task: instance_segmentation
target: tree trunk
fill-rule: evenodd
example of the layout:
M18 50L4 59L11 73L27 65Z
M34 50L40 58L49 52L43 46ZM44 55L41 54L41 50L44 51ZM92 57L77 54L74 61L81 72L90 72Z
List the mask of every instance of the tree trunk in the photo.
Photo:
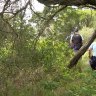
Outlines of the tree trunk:
M68 68L71 68L75 66L80 58L86 51L91 44L94 40L96 37L96 29L94 32L87 43L80 49L74 57L70 60L70 65L69 63Z
M39 2L44 4L45 5L53 5L57 4L62 5L73 6L71 5L75 6L86 5L87 4L88 6L88 4L92 5L96 5L96 0L38 0Z

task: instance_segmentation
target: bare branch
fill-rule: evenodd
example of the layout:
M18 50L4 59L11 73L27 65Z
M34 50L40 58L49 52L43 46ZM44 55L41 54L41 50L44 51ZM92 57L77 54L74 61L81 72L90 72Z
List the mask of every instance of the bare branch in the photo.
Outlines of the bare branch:
M13 10L9 9L9 11L7 9L8 9L9 6L11 9L12 5L16 4L16 2L18 2L19 0L16 0L12 2L12 1L8 0L5 3L4 7L3 7L3 11L0 13L1 16L3 16L4 13L9 13L9 14L12 14L12 16L10 18L7 18L7 19L11 19L14 18L18 13L22 12L23 10L26 10L27 7L29 4L30 3L30 0L27 1L26 4L23 7L19 9L19 7L18 7L18 10L14 11ZM6 11L7 10L7 11Z
M30 0L26 3L26 5L21 8L14 13L10 13L14 15L7 19L12 19L13 18L18 14L24 10L26 10L26 9L30 2Z
M30 1L30 0L26 3L26 5L21 8L21 9L16 11L14 14L15 15L16 15L23 10L26 9Z
M32 5L33 6L30 2L30 8L33 13L34 11L34 15L35 13L38 17L43 19L46 20L46 18L41 16L36 12L32 9Z
M4 11L8 8L5 6L8 6L8 4L10 1L11 0L7 0L5 3L5 4L1 13L0 13L2 17L4 13Z
M37 42L39 39L41 35L42 35L46 28L49 24L50 22L56 14L57 14L67 7L68 6L64 6L62 7L53 14L54 15L49 16L49 20L48 18L47 21L44 22L40 29L41 30L38 30L39 33L38 34L36 38L35 37L34 45L34 49L35 49Z
M2 13L8 8L5 6L8 6L8 3L11 1L9 0L8 0L4 3L6 4L4 5Z

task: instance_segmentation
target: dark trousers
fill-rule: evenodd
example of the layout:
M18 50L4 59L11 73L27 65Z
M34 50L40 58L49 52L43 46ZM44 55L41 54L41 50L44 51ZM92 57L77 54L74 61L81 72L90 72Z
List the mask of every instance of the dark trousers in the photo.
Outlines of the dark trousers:
M92 70L96 70L96 56L93 56L91 57L89 63L90 61L90 65L92 69Z

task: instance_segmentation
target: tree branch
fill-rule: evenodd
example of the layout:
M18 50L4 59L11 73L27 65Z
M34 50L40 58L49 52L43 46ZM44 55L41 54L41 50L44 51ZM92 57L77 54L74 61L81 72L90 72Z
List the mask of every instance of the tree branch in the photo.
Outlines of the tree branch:
M35 39L34 44L34 49L35 49L37 42L42 34L43 34L46 28L49 24L50 22L56 14L60 12L65 8L68 6L64 6L62 7L53 14L54 15L48 16L50 17L46 20L48 21L45 21L39 31L38 29L38 33L39 32Z
M41 3L42 3L46 5L57 5L55 4L63 5L72 6L73 5L78 6L79 5L83 5L87 4L87 1L89 0L70 0L72 1L68 0L37 0Z
M4 13L8 13L14 15L9 18L6 19L12 19L13 18L19 13L26 9L30 2L30 0L28 0L26 4L21 8L20 7L20 10L18 6L18 10L14 11L10 9L8 10L10 11L5 11L13 4L17 4L15 3L19 1L20 0L16 0L12 2L13 1L7 0L5 3L4 7L3 8L2 12L0 12L0 14L2 17ZM10 3L9 4L9 2L10 2Z
M30 2L30 0L26 3L26 5L21 8L14 13L11 13L14 15L11 17L7 19L12 19L13 18L19 13L26 9L28 5Z
M32 7L34 6L30 3L30 8L32 12L38 16L38 17L43 19L46 20L46 18L41 16L36 12L34 11Z

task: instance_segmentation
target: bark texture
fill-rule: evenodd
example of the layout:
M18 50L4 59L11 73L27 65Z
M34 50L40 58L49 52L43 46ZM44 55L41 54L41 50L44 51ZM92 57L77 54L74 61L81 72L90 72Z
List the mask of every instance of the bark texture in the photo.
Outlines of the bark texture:
M94 32L87 43L81 48L78 52L71 60L69 66L68 64L68 68L71 68L76 65L81 56L85 53L88 48L94 40L96 37L96 29Z
M45 5L53 5L57 4L62 5L73 6L73 5L77 6L84 5L88 4L96 6L96 0L38 0L39 2L44 4Z

